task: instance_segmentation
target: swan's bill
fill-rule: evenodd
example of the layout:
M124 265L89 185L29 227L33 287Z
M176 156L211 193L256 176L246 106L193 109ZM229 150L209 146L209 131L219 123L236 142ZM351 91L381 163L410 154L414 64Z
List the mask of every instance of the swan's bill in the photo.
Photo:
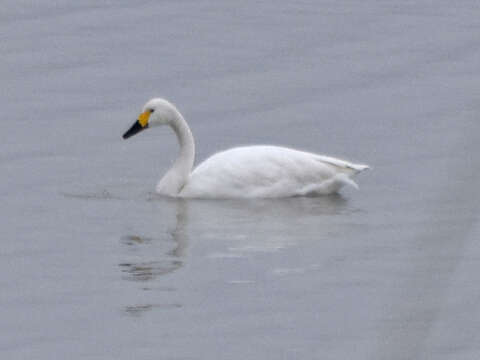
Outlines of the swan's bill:
M138 119L131 127L123 136L123 139L126 139L138 133L148 127L148 122L151 112L152 111L146 111L141 114L140 115Z
M142 127L142 126L138 120L130 127L130 129L123 134L123 139L126 139L140 132L146 128L148 127L148 123L145 127Z

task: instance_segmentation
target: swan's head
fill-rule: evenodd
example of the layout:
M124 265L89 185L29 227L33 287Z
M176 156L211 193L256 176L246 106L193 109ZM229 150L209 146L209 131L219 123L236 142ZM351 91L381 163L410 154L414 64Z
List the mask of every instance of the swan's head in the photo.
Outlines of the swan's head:
M155 98L148 101L144 106L141 114L139 115L137 120L123 136L124 140L134 135L147 128L168 124L170 124L178 119L179 113L175 106L166 100L161 98Z

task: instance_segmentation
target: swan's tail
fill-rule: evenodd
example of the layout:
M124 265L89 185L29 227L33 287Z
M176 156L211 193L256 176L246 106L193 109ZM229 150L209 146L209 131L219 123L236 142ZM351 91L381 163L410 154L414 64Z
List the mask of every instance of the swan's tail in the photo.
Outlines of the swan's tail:
M326 156L316 155L316 159L324 163L326 163L332 165L342 171L346 172L350 174L356 174L370 168L368 165L360 164L356 164L346 161Z
M353 164L349 163L347 167L354 170L356 174L357 173L358 173L371 168L370 167L370 166L363 164Z

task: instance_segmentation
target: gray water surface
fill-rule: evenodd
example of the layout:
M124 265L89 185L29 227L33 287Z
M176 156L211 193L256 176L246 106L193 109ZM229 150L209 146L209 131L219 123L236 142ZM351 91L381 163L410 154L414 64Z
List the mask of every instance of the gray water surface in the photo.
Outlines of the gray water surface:
M1 221L0 280L0 359L476 359L480 358L479 215L480 9L476 1L312 1L271 3L210 1L59 1L34 5L31 1L5 0L0 15L0 172ZM153 191L158 178L171 165L178 147L169 129L146 131L125 142L121 137L149 98L160 95L174 102L190 123L197 142L198 161L216 151L242 144L278 144L367 163L374 169L359 176L360 191L345 188L338 196L268 200L177 200L158 197Z

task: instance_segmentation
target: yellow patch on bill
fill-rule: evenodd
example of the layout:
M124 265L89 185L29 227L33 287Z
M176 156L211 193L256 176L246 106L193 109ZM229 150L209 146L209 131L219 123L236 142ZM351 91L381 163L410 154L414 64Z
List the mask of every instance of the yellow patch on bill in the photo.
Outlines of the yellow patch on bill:
M151 111L145 111L139 115L138 121L143 128L147 126L148 125L148 121L151 113L149 112Z

